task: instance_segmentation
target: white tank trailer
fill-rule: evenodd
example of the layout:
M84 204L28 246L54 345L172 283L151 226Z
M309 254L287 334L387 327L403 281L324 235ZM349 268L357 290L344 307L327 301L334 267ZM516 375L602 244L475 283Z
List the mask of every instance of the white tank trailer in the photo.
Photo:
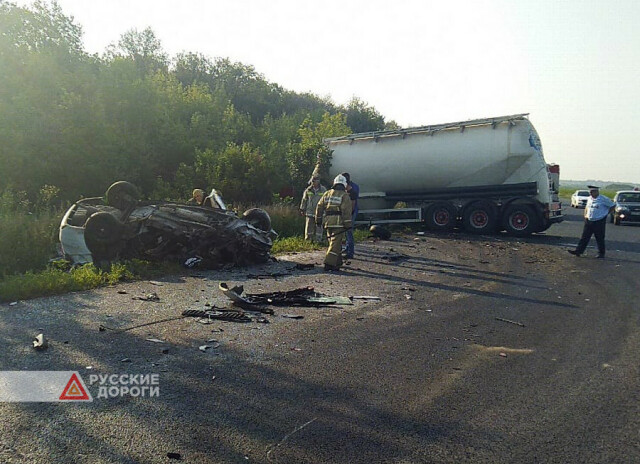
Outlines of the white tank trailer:
M396 130L355 134L324 140L333 153L328 175L331 179L339 173L349 172L353 181L360 186L359 214L356 222L362 224L424 222L431 230L449 230L458 225L472 233L491 233L502 229L515 236L524 236L545 230L553 223L562 221L561 205L558 199L559 166L545 163L539 135L525 114L506 116Z

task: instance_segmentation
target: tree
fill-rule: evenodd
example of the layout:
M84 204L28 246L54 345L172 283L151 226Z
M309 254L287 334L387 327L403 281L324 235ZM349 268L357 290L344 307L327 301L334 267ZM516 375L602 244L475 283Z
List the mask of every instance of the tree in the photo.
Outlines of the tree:
M347 124L352 130L355 133L378 131L383 130L385 127L384 117L373 108L363 101L356 97L353 97L347 106L346 111L346 118Z
M151 28L147 28L140 32L135 29L129 30L123 34L116 45L109 48L107 55L109 58L122 57L130 59L134 62L141 76L146 76L154 73L158 71L166 72L168 69L168 58L166 54L163 50L159 39L155 35Z
M330 151L323 141L325 138L341 136L350 134L351 130L346 123L346 116L340 113L333 115L326 112L319 123L315 123L308 117L298 129L299 141L291 143L287 154L287 158L292 185L299 191L303 190L315 168L317 164L324 182L328 183L333 179L328 179L327 174L330 161Z

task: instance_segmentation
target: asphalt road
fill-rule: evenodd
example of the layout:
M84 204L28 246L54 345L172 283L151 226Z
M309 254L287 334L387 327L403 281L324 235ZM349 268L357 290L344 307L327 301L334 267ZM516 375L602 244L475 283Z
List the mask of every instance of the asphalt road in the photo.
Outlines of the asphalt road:
M581 229L580 211L568 209L566 221L524 241L506 237L475 237L462 234L393 237L392 241L359 244L356 257L340 275L292 269L294 262L321 263L321 253L293 255L267 266L248 270L187 274L150 282L129 283L94 291L0 306L0 369L5 370L78 370L86 382L90 374L159 373L160 397L96 399L97 385L89 386L95 401L84 404L0 404L0 462L59 463L172 462L167 453L191 463L462 463L640 463L640 321L636 295L640 287L640 226L607 227L607 260L596 260L593 246L584 257L574 258L564 250L577 242ZM219 281L242 284L251 292L286 290L311 285L325 295L373 295L381 300L355 300L353 305L336 308L277 308L269 324L217 322L206 326L190 318L150 325L118 333L97 331L100 324L121 329L179 315L183 309L227 304L217 289ZM32 337L41 331L51 340L49 349L38 353L30 347ZM159 303L131 299L156 291ZM297 314L304 319L289 319L282 314ZM198 346L211 345L204 353Z

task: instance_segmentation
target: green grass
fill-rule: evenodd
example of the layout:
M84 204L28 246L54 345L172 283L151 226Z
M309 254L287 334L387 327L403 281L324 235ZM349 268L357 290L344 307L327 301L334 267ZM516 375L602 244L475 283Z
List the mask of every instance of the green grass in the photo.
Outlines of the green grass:
M46 269L49 259L56 255L57 236L61 216L54 211L35 215L13 212L5 212L0 215L0 279L5 276Z
M11 275L0 281L0 302L5 302L61 294L71 292L91 289L106 285L111 285L118 282L157 277L180 272L182 268L176 264L164 263L154 263L138 260L133 260L120 263L112 263L108 270L102 270L92 264L88 264L71 269L66 261L56 261L46 270L37 272L29 271L20 275Z
M559 188L559 196L566 199L570 199L573 193L577 190L587 190L587 188L581 189L570 188L564 187ZM616 192L615 190L600 189L600 194L608 197L611 199L615 196Z

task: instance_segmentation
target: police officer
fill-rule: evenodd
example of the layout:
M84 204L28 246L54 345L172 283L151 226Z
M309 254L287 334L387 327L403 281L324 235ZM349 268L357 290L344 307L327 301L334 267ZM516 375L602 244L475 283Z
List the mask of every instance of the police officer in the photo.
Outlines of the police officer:
M315 219L315 214L316 208L322 196L328 190L320 184L320 179L319 175L314 173L309 183L310 184L304 192L302 198L300 206L300 214L305 216L305 240L321 242L323 233L322 226L316 226Z
M328 271L335 270L339 270L342 263L341 248L342 240L347 230L351 229L352 225L352 205L350 195L346 192L347 181L344 176L339 175L334 179L332 188L325 193L318 203L315 214L315 220L317 225L323 224L327 232L327 236L329 240L329 244L324 263L324 269Z
M615 203L607 197L599 194L599 187L595 186L588 186L590 195L585 208L584 215L584 225L581 238L575 250L566 250L572 255L579 256L584 252L593 234L595 236L599 252L597 258L605 258L605 234L606 220L609 214L615 207Z

